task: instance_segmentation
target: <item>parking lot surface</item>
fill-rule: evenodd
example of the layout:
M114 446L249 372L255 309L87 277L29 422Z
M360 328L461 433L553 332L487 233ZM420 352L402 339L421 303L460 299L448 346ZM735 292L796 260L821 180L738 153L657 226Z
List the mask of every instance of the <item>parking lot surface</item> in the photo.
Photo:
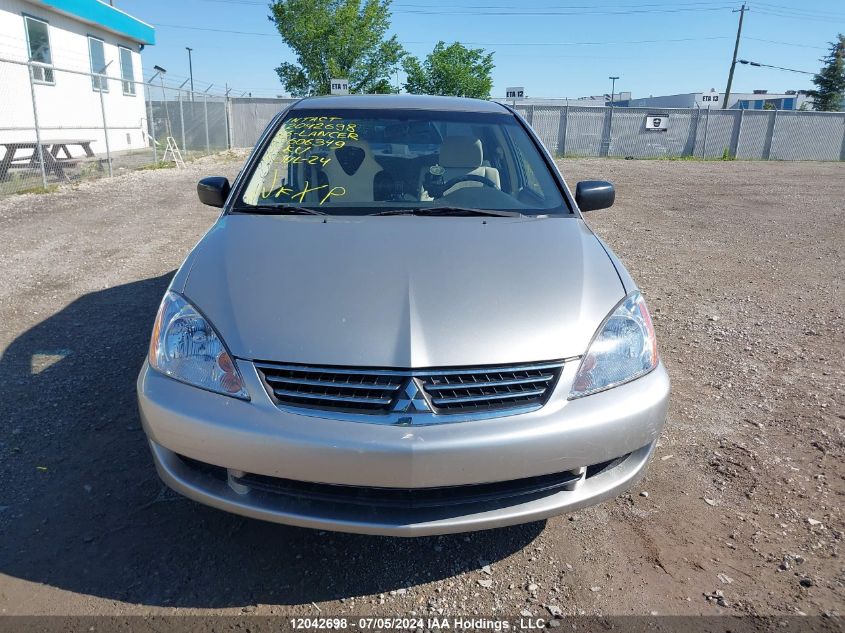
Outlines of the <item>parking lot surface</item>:
M154 471L136 409L134 380L145 355L154 312L173 271L217 215L196 200L195 183L202 175L236 175L243 155L203 158L184 169L137 172L44 194L0 198L0 386L0 614L117 614L174 613L499 615L604 614L814 614L843 612L844 411L845 407L843 255L845 248L845 164L594 160L561 160L566 179L609 179L617 185L617 206L587 215L588 222L620 256L642 288L654 317L660 350L674 384L669 420L646 479L629 493L601 505L544 522L487 532L407 540L317 532L248 520L198 505L165 490Z

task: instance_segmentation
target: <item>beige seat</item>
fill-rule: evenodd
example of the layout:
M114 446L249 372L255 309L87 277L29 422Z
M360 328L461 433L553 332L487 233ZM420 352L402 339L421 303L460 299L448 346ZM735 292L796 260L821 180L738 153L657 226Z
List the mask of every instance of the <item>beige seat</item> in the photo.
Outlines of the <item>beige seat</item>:
M322 168L328 179L331 187L342 186L346 191L345 196L350 201L374 201L374 191L373 187L375 177L383 168L374 160L369 145L363 141L356 141L339 148L332 149L329 154L331 161Z
M443 170L442 178L444 184L455 178L469 175L482 176L488 178L500 189L500 177L498 169L485 165L481 140L466 136L457 136L444 139L440 149L439 165ZM487 186L482 183L474 181L463 181L456 184L445 193L451 192L464 187L480 187ZM430 168L426 168L422 171L421 178L424 186L426 175L431 173Z

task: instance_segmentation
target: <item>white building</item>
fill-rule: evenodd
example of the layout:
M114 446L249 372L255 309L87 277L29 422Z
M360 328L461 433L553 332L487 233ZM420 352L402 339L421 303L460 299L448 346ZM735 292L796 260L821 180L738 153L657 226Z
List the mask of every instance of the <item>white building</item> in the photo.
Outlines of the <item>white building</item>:
M803 103L809 100L805 94L795 91L789 91L785 93L770 93L766 90L756 90L751 93L731 93L728 108L733 109L757 109L798 110ZM632 107L692 108L698 107L703 108L722 109L725 94L712 89L707 92L677 94L634 99L629 100L623 104Z
M610 105L611 98L609 94L605 95L586 96L575 98L556 98L526 97L510 98L506 97L498 98L493 98L494 101L511 105L515 104L519 106L558 106L603 107ZM621 101L629 100L632 97L630 92L614 93L614 103L618 104Z
M35 122L33 112L33 91L42 142L57 139L89 140L91 149L99 155L106 152L103 124L103 110L108 129L109 150L114 151L146 147L149 143L146 133L147 125L141 56L144 46L155 43L155 32L153 27L100 0L0 0L0 142L35 141ZM33 62L32 90L27 66L13 62ZM90 75L104 73L104 77Z

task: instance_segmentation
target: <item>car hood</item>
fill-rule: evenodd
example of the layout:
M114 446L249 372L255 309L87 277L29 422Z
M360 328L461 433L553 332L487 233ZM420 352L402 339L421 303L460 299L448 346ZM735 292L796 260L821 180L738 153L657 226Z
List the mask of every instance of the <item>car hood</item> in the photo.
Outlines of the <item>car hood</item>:
M330 217L231 215L223 216L200 242L186 265L191 266L183 292L211 321L234 355L244 359L317 364L401 368L486 365L559 359L583 355L597 327L624 294L618 273L596 237L576 218L382 217Z

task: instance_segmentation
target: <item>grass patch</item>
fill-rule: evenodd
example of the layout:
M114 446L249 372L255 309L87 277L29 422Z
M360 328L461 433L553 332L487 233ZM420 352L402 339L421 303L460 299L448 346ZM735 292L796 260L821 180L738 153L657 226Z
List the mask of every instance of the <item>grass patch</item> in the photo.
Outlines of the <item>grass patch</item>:
M555 155L555 160L577 159L600 158L604 158L599 156L587 155L567 153L565 154L559 154Z
M42 186L38 186L32 187L16 190L13 193L17 195L22 194L44 194L55 193L59 188L59 184L53 184L46 187Z
M148 170L169 169L175 168L175 163L167 161L160 161L137 167L138 171Z
M702 157L698 155L671 155L649 156L629 156L611 155L603 157L597 156L559 155L554 158L557 160L580 159L626 160L651 161L676 161L699 162L711 162L734 161L738 159L726 149L721 156ZM765 162L767 159L751 159Z
M716 160L713 158L703 158L699 156L687 155L666 155L662 156L653 157L652 160L677 161L709 161Z

